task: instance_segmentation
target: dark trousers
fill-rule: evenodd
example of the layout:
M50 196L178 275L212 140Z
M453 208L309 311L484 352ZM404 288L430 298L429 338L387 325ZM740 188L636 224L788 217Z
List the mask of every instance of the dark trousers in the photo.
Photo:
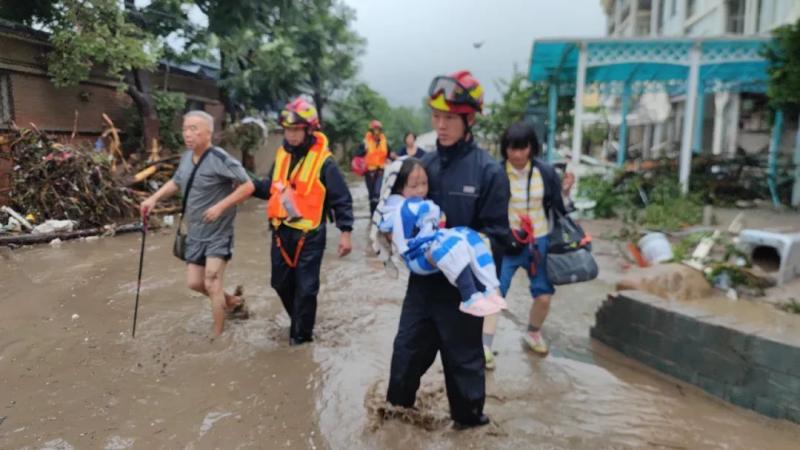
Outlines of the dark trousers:
M277 244L278 235L289 258L293 260L297 246L303 232L283 225L273 232L271 248L271 258L272 266L271 285L277 292L287 313L291 317L290 338L305 341L312 340L316 313L317 299L320 283L320 269L325 246L326 231L324 224L317 229L307 234L295 268L290 267L283 258Z
M373 170L367 171L364 176L365 181L368 193L368 196L370 204L370 218L378 205L380 195L383 173L383 169Z
M466 425L477 423L483 412L485 397L485 363L482 345L482 329L483 319L462 313L458 309L460 298L458 290L449 284L442 274L426 276L411 274L407 291L402 308L398 332L395 338L387 400L394 405L409 407L414 405L421 378L434 361L437 353L441 351L447 393L452 419Z

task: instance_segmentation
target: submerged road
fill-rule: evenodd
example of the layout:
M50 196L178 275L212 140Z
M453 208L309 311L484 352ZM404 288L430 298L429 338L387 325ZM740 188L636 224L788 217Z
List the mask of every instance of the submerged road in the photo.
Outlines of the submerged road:
M405 280L391 278L366 251L366 218L356 221L353 254L341 260L334 255L339 231L331 229L324 263L315 343L297 348L287 347L288 320L275 293L268 286L268 234L263 202L251 200L239 210L234 259L225 277L228 288L242 283L254 317L229 324L223 338L210 339L211 317L207 300L184 289L184 266L171 256L172 229L161 230L148 235L137 337L129 338L140 240L137 234L13 250L0 248L0 436L0 449L142 448L231 449L281 448L494 449L560 448L568 449L653 448L792 449L800 443L800 425L769 419L719 401L690 386L665 377L591 340L588 335L597 307L611 289L617 264L605 252L611 244L596 241L602 272L600 280L560 289L544 331L552 343L552 354L543 360L525 351L520 342L530 302L523 273L518 273L508 299L510 310L501 318L496 343L498 368L487 376L487 411L494 424L477 430L459 432L450 430L440 362L424 376L419 398L420 413L406 420L381 421L376 411L382 408L394 334L397 327ZM353 189L360 217L366 217L366 195L360 184ZM587 224L597 237L602 222Z

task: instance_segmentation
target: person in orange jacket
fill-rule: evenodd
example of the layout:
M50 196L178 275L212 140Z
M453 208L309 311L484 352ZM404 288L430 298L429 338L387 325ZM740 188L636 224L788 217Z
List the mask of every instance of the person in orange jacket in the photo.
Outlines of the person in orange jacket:
M364 139L356 155L364 157L367 170L364 176L370 204L370 217L373 214L379 202L383 172L387 160L390 156L390 150L387 139L383 131L383 127L380 121L376 120L372 120L369 125L369 131L365 134Z
M331 212L340 231L338 254L341 258L351 251L351 234L353 222L352 199L344 178L329 150L327 137L319 130L319 121L316 108L304 99L298 98L287 104L281 114L280 123L284 130L284 142L277 152L275 161L268 177L255 182L254 196L268 200L267 216L273 231L271 247L271 284L278 294L291 321L289 336L291 345L297 345L312 341L320 279L320 271L326 238L325 220Z

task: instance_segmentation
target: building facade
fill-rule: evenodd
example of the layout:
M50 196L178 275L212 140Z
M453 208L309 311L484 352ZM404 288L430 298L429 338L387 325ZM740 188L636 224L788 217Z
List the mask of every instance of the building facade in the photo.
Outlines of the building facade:
M796 0L603 0L602 5L607 18L606 34L611 37L684 36L749 35L767 34L779 26L794 22L800 18L800 1Z
M607 36L617 38L649 38L728 36L768 36L776 28L800 20L800 0L602 0L601 4L607 17ZM702 116L702 132L694 134L699 137L696 153L728 154L732 155L741 150L751 154L764 151L769 145L771 131L767 98L764 94L724 92L705 95L700 99L697 114ZM647 152L649 148L676 148L682 133L682 119L685 112L685 96L670 97L670 117L667 121L643 126L630 136L639 140L645 157L660 155ZM794 138L792 134L796 127L795 118L789 118L779 149L780 153L786 155L792 152Z

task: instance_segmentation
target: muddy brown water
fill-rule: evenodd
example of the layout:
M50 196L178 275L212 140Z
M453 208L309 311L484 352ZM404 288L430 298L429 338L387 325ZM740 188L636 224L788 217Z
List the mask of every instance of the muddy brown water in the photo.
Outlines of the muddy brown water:
M324 264L315 343L294 349L287 346L288 320L268 282L267 229L262 202L251 201L241 209L237 222L235 256L226 277L228 287L243 283L254 316L249 320L228 324L223 338L210 339L211 319L207 300L184 289L184 267L171 256L171 230L155 231L148 236L137 338L129 338L140 240L137 234L14 250L0 250L0 449L130 449L258 449L262 448L353 449L559 448L570 449L639 448L689 449L700 448L798 448L800 426L763 417L709 397L693 387L662 376L588 338L595 311L618 276L610 245L598 240L597 252L603 271L602 280L559 289L545 332L552 344L552 354L543 360L525 352L520 342L529 304L524 276L519 272L509 296L510 309L500 321L496 344L498 368L487 376L487 411L494 423L479 430L451 431L439 360L423 379L417 413L408 415L387 410L383 400L394 338L406 280L389 278L377 262L366 256L366 219L357 220L353 254L341 260L335 256L338 232L331 230ZM364 190L354 187L360 217L366 217Z

